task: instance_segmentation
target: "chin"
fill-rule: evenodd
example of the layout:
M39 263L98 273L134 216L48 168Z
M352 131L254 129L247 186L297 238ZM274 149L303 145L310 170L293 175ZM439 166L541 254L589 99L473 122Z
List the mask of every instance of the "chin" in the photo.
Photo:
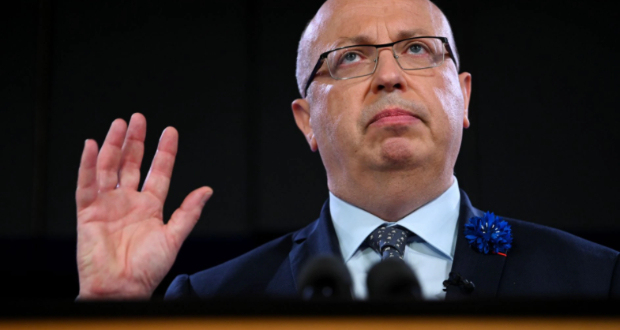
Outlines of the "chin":
M384 143L381 149L381 161L385 169L406 169L415 166L416 162L416 158L419 158L419 152L415 152L417 148L409 141L402 139L390 139Z

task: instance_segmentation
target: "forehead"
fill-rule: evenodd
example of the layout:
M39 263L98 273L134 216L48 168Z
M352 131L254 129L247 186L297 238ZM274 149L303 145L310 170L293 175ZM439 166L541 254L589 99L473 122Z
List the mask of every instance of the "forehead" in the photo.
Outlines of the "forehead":
M441 19L436 19L433 6L430 2L421 0L393 0L387 1L341 0L328 1L319 13L320 18L318 42L320 50L326 50L348 44L361 43L386 43L409 37L424 35L442 35Z

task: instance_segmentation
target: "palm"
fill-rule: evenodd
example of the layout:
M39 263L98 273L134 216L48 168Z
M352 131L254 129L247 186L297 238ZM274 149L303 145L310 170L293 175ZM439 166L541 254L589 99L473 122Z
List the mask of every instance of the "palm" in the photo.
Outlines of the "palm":
M192 229L199 216L205 201L212 194L209 188L198 189L191 193L173 215L167 225L162 219L163 203L166 197L175 156L178 137L174 129L167 129L163 135L149 175L141 192L137 191L140 162L142 158L146 122L141 115L135 115L125 133L124 122L118 121L114 122L98 157L95 143L87 140L82 159L76 195L78 224L78 245L77 258L80 283L80 297L107 298L146 298L150 295L170 269L183 241Z
M154 197L126 189L118 189L100 195L98 199L92 205L77 214L81 221L79 231L78 267L82 276L94 283L105 283L107 279L120 278L145 292L159 283L168 269L154 269L148 272L135 271L148 268L148 260L157 259L156 266L169 264L176 254L173 246L166 235L161 213L162 209L161 204ZM124 288L109 288L105 290L116 292ZM93 288L101 293L103 288Z

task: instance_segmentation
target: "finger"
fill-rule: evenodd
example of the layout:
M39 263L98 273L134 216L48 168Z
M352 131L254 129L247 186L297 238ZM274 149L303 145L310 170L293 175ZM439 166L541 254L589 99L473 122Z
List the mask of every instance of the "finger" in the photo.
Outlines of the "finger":
M119 182L120 186L136 190L138 189L140 178L140 168L144 152L144 142L146 134L146 119L141 113L135 113L130 120L122 149L121 164L119 174Z
M86 140L82 154L78 175L78 180L76 194L76 203L78 212L92 203L96 199L97 193L96 171L96 167L98 147L96 141L92 140Z
M209 200L213 193L213 190L209 187L202 187L195 190L187 196L181 205L172 215L170 220L166 226L169 233L173 239L176 247L179 248L194 227L198 220L205 204Z
M178 146L178 133L176 129L172 127L168 127L163 132L159 142L158 147L149 172L145 181L142 191L151 193L163 203L165 200L167 195Z
M121 119L117 119L112 123L97 159L97 180L99 191L102 192L114 189L118 183L118 173L121 156L121 150L127 127L125 121Z

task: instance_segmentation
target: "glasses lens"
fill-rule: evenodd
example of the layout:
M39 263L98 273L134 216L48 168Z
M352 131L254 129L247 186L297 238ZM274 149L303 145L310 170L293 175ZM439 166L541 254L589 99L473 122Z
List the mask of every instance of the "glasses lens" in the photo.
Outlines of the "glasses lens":
M342 79L356 77L370 74L373 72L375 65L376 53L377 51L375 47L361 46L356 46L337 50L328 54L327 59L330 72L333 78Z
M407 70L428 68L438 66L442 64L444 59L444 47L443 43L440 39L430 38L418 38L420 39L405 40L394 45L394 50L398 60L402 68Z

